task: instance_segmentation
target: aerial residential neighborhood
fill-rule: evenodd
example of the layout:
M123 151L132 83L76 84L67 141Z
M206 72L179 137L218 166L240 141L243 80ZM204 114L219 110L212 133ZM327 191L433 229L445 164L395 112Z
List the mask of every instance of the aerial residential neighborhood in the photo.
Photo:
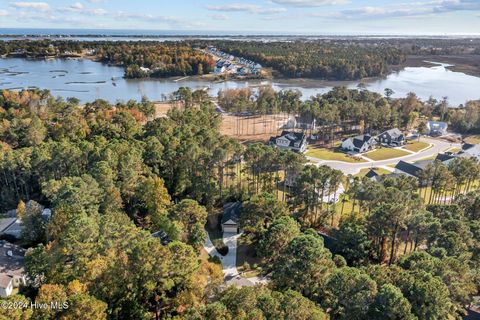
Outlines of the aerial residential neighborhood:
M216 1L0 0L0 320L477 320L480 316L480 0L230 0Z
M240 76L257 75L261 72L262 68L260 64L244 58L242 57L236 57L232 55L222 51L212 46L210 46L205 50L215 58L215 63L214 74L220 75L223 74L228 74Z

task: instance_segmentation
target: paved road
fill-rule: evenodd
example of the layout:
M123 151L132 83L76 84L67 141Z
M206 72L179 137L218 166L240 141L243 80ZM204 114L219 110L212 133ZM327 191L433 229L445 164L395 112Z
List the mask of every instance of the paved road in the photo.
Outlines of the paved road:
M443 140L428 138L422 138L419 140L428 143L432 145L432 147L422 152L412 154L397 158L387 160L356 163L349 163L338 161L327 161L311 157L307 157L310 161L318 165L326 165L332 168L343 171L345 175L351 174L353 175L359 173L361 169L386 166L393 164L397 164L401 160L411 162L427 158L442 152L452 147L460 147L460 144L451 143Z

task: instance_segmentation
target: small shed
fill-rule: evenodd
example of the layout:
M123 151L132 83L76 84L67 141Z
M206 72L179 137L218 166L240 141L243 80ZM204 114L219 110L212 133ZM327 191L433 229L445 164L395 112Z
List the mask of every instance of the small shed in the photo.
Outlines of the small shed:
M240 229L239 218L241 213L242 203L240 202L231 202L224 205L224 210L221 222L221 228L224 233L239 233Z

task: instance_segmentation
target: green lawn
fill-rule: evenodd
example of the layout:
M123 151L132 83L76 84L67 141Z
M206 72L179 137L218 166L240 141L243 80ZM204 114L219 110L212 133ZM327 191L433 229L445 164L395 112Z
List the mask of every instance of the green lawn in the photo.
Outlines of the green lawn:
M437 155L438 154L433 154L433 155L423 158L419 159L418 161L428 160L432 160L436 159Z
M361 169L359 173L354 176L362 177L364 176L372 169L379 175L383 175L392 173L392 172L382 168L364 168L366 169Z
M366 153L368 154L364 154L364 156L375 161L385 160L390 159L401 157L407 155L411 154L410 153L399 149L387 148L382 148Z
M445 152L457 153L462 150L460 149L462 148L456 147L450 147L452 148L447 148L449 149L445 150Z
M472 144L480 144L480 135L472 135L467 137L463 140L467 143Z
M418 141L410 141L412 142L408 142L403 148L413 152L418 152L428 147L429 145L429 144L424 142Z
M333 149L319 148L315 148L315 147L309 149L306 154L308 156L324 160L342 161L345 162L351 163L366 162L366 161L360 158L355 158L349 155L342 151L338 148Z

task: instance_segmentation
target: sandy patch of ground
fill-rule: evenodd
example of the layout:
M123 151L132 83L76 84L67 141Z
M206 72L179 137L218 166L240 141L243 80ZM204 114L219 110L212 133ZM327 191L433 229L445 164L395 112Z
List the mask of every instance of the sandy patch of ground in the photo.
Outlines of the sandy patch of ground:
M221 133L230 137L238 139L243 142L264 141L268 141L271 136L278 135L288 118L288 115L275 115L241 116L237 116L229 114L222 114L222 123L220 129ZM175 106L172 102L160 102L155 104L155 117L162 117L166 116L167 112Z
M279 134L288 117L285 115L280 115L252 116L244 117L224 114L220 131L225 135L247 142L254 141L268 141L271 137Z
M154 103L155 109L155 117L157 118L166 116L167 112L175 106L174 103L170 102L156 102Z

